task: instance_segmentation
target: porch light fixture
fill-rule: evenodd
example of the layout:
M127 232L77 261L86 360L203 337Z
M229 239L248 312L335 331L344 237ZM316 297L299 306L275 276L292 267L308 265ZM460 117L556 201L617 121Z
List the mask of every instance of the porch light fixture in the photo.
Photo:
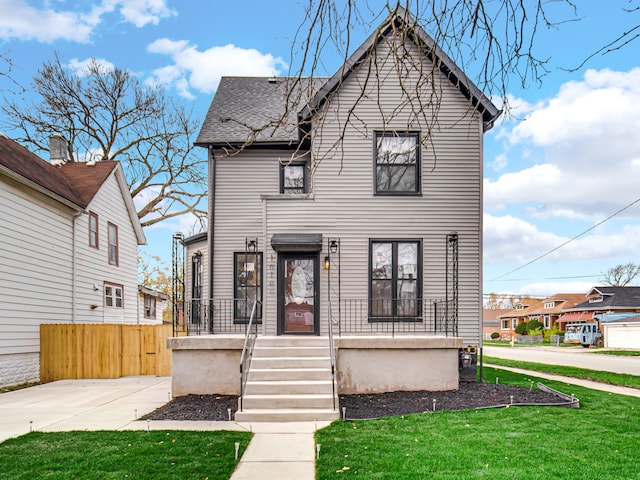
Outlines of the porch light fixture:
M325 270L329 270L330 268L330 258L329 256L325 256L324 261L324 268Z
M249 253L255 253L257 250L257 239L245 239L246 247L246 251Z
M329 248L331 254L336 254L338 250L338 243L336 239L330 239Z

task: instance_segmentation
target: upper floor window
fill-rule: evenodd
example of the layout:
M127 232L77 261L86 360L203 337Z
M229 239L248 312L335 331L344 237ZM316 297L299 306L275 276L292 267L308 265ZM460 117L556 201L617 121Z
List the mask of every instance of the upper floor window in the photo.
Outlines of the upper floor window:
M544 308L546 309L550 309L555 307L554 302L547 302L544 304Z
M411 133L387 132L375 132L375 150L374 154L375 170L375 194L396 195L416 194L420 193L420 175L419 134L415 132Z
M603 301L603 297L600 295L596 296L594 296L589 298L589 303L596 303L601 302Z
M306 163L296 162L285 164L281 164L280 169L280 193L285 194L302 194L307 193L307 168Z
M109 264L118 266L119 262L119 255L118 232L118 228L116 225L109 222L108 225L108 254Z
M108 307L123 308L123 286L115 284L105 283L104 288L105 286L105 306Z
M516 310L524 310L525 306L523 304L520 304L516 305Z
M99 230L98 215L93 212L89 212L89 246L96 248L99 248Z

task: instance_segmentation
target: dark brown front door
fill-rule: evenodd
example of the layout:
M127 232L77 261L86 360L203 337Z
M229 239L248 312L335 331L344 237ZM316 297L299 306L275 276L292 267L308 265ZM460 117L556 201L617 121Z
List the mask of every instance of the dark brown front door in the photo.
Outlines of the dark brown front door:
M278 259L278 334L319 334L318 291L318 254L280 253Z

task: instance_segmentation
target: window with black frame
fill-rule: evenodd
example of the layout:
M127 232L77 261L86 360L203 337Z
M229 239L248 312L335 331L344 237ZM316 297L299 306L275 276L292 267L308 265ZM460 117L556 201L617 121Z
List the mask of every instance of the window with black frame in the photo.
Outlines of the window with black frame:
M307 169L306 162L293 162L280 165L280 193L285 194L302 194L307 193Z
M370 245L370 294L369 317L370 321L417 321L421 320L422 309L421 288L421 243L417 241L393 240L371 240Z
M234 322L239 323L244 323L249 321L254 303L262 300L262 253L234 253ZM260 323L262 318L262 314L261 303L256 304L256 312L254 320Z
M376 132L374 157L375 167L375 194L380 195L415 195L420 193L420 152L419 133L415 132L406 133L392 132Z
M202 295L203 285L202 279L203 275L202 254L198 252L192 256L192 278L191 323L199 325L202 319L203 301Z

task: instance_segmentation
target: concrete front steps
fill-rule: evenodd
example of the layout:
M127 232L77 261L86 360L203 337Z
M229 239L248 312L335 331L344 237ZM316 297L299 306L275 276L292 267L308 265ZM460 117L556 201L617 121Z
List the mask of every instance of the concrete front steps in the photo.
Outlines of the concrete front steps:
M238 410L235 415L235 421L250 422L323 421L339 419L337 396L334 407L329 341L328 337L284 336L276 337L257 337L250 369L248 375L244 399L242 403L242 411Z

